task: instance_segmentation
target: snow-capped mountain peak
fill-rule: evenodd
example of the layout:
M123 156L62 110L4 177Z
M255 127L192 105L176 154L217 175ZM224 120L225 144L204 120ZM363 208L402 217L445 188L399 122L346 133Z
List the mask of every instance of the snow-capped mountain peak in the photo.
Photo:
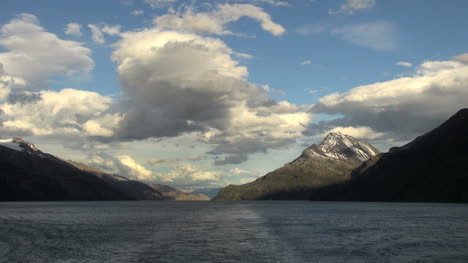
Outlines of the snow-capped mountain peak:
M43 154L35 145L20 138L14 137L16 138L4 139L0 139L0 146L3 146L13 150L27 152L32 154L36 154L41 155Z
M313 145L305 150L305 154L309 156L317 156L319 157L340 160L356 159L360 161L365 161L378 154L379 152L376 148L365 142L354 138L354 137L337 132L330 132L319 145Z

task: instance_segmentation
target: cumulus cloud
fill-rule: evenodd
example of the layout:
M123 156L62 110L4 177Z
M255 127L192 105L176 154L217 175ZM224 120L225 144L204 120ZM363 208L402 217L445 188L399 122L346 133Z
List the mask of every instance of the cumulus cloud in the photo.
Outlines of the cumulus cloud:
M22 92L9 93L7 101L11 104L27 104L36 102L42 100L41 93L34 92L20 91Z
M309 130L318 128L318 126L327 127L359 127L368 127L376 132L376 134L383 133L388 137L404 140L412 139L416 136L428 131L440 124L460 109L468 107L468 65L453 61L427 61L420 65L411 76L398 78L393 80L357 87L343 93L334 93L321 98L317 104L313 106L312 111L316 113L338 114L344 117L312 125Z
M0 63L0 101L9 99L12 95L11 92L15 92L15 90L20 90L24 89L28 82L23 79L17 77L13 77L8 74L4 69L2 63Z
M168 167L165 172L152 172L136 161L129 156L119 155L115 157L106 153L100 153L88 156L88 163L93 166L97 167L111 173L118 174L133 179L142 180L155 183L169 184L176 187L192 187L198 184L203 185L208 183L218 184L226 174L224 172L215 170L210 166L195 165L187 163L187 161L196 161L202 159L202 156L195 156L177 159L161 159L155 158L150 160L145 163L147 165Z
M184 188L197 186L199 187L205 185L219 185L221 181L226 174L222 171L214 170L209 166L199 166L183 163L175 167L171 170L167 172L160 172L154 174L154 180L161 183L165 184L169 184L178 188Z
M412 67L413 65L413 64L409 62L405 62L401 61L396 63L397 66L408 67Z
M70 35L77 37L81 37L82 35L81 29L82 25L77 23L68 23L65 29L65 34Z
M94 66L93 60L90 57L91 50L82 46L80 42L61 40L57 35L47 32L39 24L39 20L36 16L29 14L22 14L6 24L0 27L0 45L7 52L0 52L0 61L3 65L4 71L17 80L23 80L25 85L33 86L33 87L45 85L45 81L51 76L66 75L82 72L89 72Z
M453 57L453 60L457 61L464 64L468 64L468 53L463 53L465 54L456 55L458 56Z
M377 132L371 128L369 127L357 127L350 126L346 127L335 127L319 135L322 139L324 137L328 134L332 132L338 132L360 139L370 139L372 140L377 139L382 137L386 134L385 133Z
M374 7L377 1L373 0L346 0L346 2L337 10L329 10L329 14L348 14L350 15L355 13L356 12L370 9Z
M207 137L206 141L216 146L213 150L208 153L218 155L224 154L226 158L215 161L215 165L234 164L242 163L248 159L248 155L258 152L266 152L270 149L277 149L282 148L296 141L296 139L301 137L306 124L311 121L311 116L307 113L303 112L295 105L284 101L278 103L274 102L273 105L258 106L254 108L249 108L242 105L234 109L235 115L232 115L231 123L230 127L223 132L213 134Z
M16 93L10 94L8 102L0 105L1 116L0 123L6 128L27 130L30 134L38 136L72 137L76 138L86 136L112 136L114 131L120 121L120 115L107 113L108 110L112 103L112 99L98 94L99 93L70 89L64 89L59 92L51 91L30 92Z
M122 155L114 157L111 155L104 153L89 156L88 161L90 165L101 169L106 171L110 173L117 174L125 177L129 179L137 180L148 181L153 179L153 173L140 164L131 157L126 155Z
M7 75L3 68L3 64L0 63L0 101L3 100L5 100L9 94L11 90L11 84L14 80L11 77Z
M113 60L117 62L119 76L123 92L130 98L121 105L124 115L119 129L116 134L118 138L125 140L142 139L152 137L172 137L191 132L196 132L201 135L200 140L214 147L210 154L223 155L226 161L237 162L247 159L246 155L272 148L279 148L295 141L311 118L310 114L293 104L271 100L264 89L247 81L248 70L233 59L235 52L219 39L178 32L155 29L148 29L143 31L122 33L122 40L115 45L116 49L113 54Z
M383 21L379 21L375 22L363 23L351 25L336 28L331 31L332 35L336 35L340 36L344 40L350 42L358 46L376 49L377 50L389 51L394 49L396 47L395 38L395 29L393 24L389 22Z
M154 23L161 28L165 28L188 31L201 34L214 34L221 35L232 34L234 33L226 29L227 24L234 22L243 17L247 17L260 22L262 29L276 36L282 35L287 31L279 24L273 22L269 14L265 12L262 8L249 4L218 4L215 9L210 12L204 13L202 12L196 13L189 9L183 13L177 12L166 14L155 18Z

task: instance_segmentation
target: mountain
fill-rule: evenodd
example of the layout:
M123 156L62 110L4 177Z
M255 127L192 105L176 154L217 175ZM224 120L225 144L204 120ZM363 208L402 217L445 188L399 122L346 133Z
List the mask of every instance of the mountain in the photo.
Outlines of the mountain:
M88 172L99 178L105 182L109 185L128 196L132 199L137 200L167 200L163 194L152 187L144 183L137 181L128 179L124 177L117 175L112 175L105 172L97 168L89 166L85 164L78 162L68 160L67 162L84 172Z
M126 178L122 176L113 174L113 175L107 173L99 169L82 163L68 160L68 162L81 170L90 172L115 187L115 188L136 200L165 200L188 201L208 201L210 198L204 195L198 194L187 193L169 186L157 184L147 184Z
M448 120L438 127L403 146L392 148L389 152L374 157L353 172L353 179L345 183L327 187L313 192L311 196L312 200L376 201L447 202L468 202L468 109L462 109Z
M150 186L154 189L158 191L164 196L166 200L188 201L207 201L211 199L207 196L202 194L191 193L187 193L169 186L157 184L151 184Z
M209 200L208 196L186 193L164 185L150 185L137 181L128 179L122 176L109 174L97 168L73 161L66 161L41 151L31 143L18 138L11 139L0 139L0 201L57 201L80 200Z
M209 197L209 198L213 198L222 188L220 187L216 187L218 188L206 188L196 189L193 191L191 192L194 194L202 194Z
M60 159L39 150L34 145L18 138L0 140L0 201L31 201L35 200L39 201L56 200L131 200L132 198L126 195L105 182L91 173L83 171Z
M351 171L369 159L379 154L378 150L369 144L338 132L332 132L326 136L320 144L315 144L305 149L298 158L282 167L259 178L252 182L241 185L231 185L221 189L217 195L212 199L216 200L248 200L271 199L308 199L309 190L349 180Z

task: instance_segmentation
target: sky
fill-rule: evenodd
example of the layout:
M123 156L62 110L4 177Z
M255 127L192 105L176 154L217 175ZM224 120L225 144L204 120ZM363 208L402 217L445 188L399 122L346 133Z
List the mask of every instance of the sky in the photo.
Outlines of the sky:
M209 1L157 0L47 0L5 0L0 11L0 138L24 137L42 150L63 158L78 161L137 180L164 184L187 190L246 183L293 160L309 145L319 142L329 132L338 131L369 142L384 152L393 146L400 146L437 126L468 104L468 2L463 0L444 1L440 0L238 0Z

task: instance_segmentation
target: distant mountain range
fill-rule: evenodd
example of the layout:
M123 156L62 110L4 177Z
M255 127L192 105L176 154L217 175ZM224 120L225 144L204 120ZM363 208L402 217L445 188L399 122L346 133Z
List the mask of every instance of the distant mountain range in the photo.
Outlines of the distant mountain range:
M379 154L378 150L369 144L338 132L334 132L327 135L323 141L318 145L313 145L304 150L298 158L278 169L263 176L252 182L238 186L232 185L226 187L220 190L218 194L214 197L214 200L249 200L272 199L308 199L310 190L346 181L351 178L351 172L365 161Z
M32 144L19 138L0 140L0 201L47 201L70 200L210 200L206 195L186 193L168 186L153 184L148 184L128 179L118 175L112 175L93 167L73 161L65 161L54 156L41 151Z
M265 175L252 182L241 185L231 185L224 188L201 189L188 193L163 185L147 184L106 172L79 162L66 161L41 151L32 144L19 138L7 139L0 139L0 201L98 200L207 200L211 197L215 200L281 200L286 199L344 201L390 201L439 202L468 202L468 109L462 109L439 127L403 146L390 149L388 153L381 153L368 143L340 133L329 133L320 144L311 146L304 150L298 158L280 168Z
M221 190L213 200L246 200L269 199L302 199L336 201L383 201L446 202L468 202L468 109L462 109L442 125L430 132L417 138L404 146L392 148L388 153L380 153L373 147L366 143L338 133L330 133L320 145L313 145L305 150L299 158L272 172L250 183L237 186L230 185Z
M219 187L215 188L206 188L196 189L190 193L194 194L200 194L210 197L208 198L213 198L222 188L223 187Z

